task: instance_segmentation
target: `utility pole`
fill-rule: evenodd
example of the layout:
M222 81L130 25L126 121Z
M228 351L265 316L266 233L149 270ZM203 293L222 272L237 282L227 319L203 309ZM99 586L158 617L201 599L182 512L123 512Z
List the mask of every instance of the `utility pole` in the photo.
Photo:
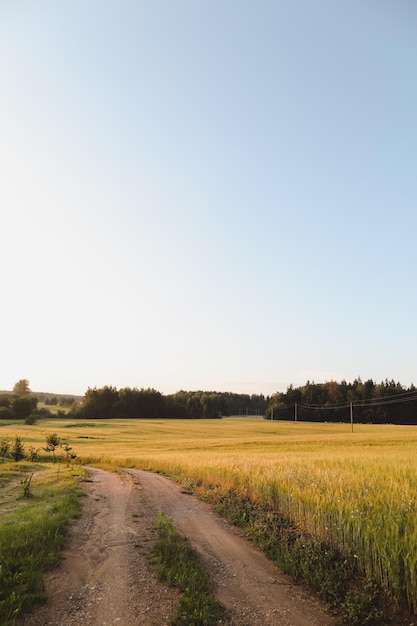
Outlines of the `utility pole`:
M297 402L295 402L295 420L294 420L296 423L297 419Z
M353 403L351 400L350 405L350 412L351 426L351 430L352 434L354 432L353 423Z

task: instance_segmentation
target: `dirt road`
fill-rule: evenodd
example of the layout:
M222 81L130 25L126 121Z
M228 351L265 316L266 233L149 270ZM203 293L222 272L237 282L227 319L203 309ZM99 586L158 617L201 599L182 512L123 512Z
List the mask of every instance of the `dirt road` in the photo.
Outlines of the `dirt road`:
M136 470L127 470L114 474L91 468L86 486L87 495L82 516L71 529L63 561L47 578L48 602L31 615L18 620L19 626L104 626L112 624L154 626L168 625L175 611L178 594L159 583L149 562L155 534L154 525L160 511L172 518L179 532L188 538L201 557L213 580L216 597L228 608L233 626L331 626L333 622L323 605L309 592L281 573L234 528L225 523L208 505L183 492L179 486L162 476Z

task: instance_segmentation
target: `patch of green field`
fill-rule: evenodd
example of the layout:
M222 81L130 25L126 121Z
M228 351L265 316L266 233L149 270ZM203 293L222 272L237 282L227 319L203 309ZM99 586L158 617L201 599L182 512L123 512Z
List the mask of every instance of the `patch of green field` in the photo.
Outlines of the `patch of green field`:
M55 415L58 413L64 413L64 414L68 413L71 407L67 406L57 405L46 404L41 402L38 402L37 408L40 409L44 409L48 410L51 414Z
M44 599L43 572L58 562L69 522L80 513L81 506L79 498L81 493L78 483L80 476L85 473L79 467L76 472L51 464L22 462L18 463L3 462L0 467L0 623L4 626L12 624L18 615Z

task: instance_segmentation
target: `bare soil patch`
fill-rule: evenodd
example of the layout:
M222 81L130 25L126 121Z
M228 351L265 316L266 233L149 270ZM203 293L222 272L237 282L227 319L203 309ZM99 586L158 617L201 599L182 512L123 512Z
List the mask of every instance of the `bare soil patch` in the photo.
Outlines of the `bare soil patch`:
M187 537L200 556L213 580L215 595L228 609L232 626L331 626L334 622L323 604L309 591L283 574L236 529L220 518L209 505L182 491L178 485L161 476L137 470L127 470L111 473L90 468L82 517L74 523L70 531L63 561L46 579L48 602L17 622L19 626L104 626L112 624L154 626L168 625L174 614L178 599L177 591L160 584L150 561L152 546L156 536L154 525L160 511L172 518L179 533Z

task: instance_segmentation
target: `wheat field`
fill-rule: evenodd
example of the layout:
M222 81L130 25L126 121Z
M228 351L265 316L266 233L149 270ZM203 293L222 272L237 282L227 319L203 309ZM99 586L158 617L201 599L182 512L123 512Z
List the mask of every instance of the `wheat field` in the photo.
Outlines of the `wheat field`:
M417 431L415 427L356 425L353 433L347 424L319 424L230 418L221 420L102 420L78 422L67 419L44 421L32 426L23 425L3 426L0 431L0 438L21 436L25 444L39 449L41 454L47 436L53 432L70 445L77 455L77 462L105 467L128 466L160 472L198 484L216 486L224 490L234 490L286 517L305 532L316 536L356 559L360 570L365 576L378 582L393 601L414 613L417 609L417 526L416 505L417 483Z

